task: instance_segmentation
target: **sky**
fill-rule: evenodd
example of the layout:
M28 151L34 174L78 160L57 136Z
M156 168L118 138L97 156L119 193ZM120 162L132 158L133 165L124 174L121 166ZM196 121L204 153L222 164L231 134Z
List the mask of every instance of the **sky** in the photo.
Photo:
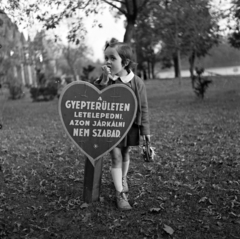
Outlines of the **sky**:
M120 19L116 20L109 11L105 11L103 16L99 16L97 17L101 23L102 27L101 28L97 27L99 26L93 27L92 26L93 19L86 19L85 23L86 25L87 32L86 39L85 38L87 45L88 45L92 48L93 52L93 58L103 60L103 49L106 41L111 39L113 37L119 40L119 41L123 41L124 33L125 33L124 22L124 16Z

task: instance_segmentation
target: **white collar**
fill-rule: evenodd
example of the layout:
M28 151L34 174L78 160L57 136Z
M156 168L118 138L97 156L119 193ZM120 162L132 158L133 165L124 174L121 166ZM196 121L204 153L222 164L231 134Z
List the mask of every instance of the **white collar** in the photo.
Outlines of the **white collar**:
M134 75L134 74L131 70L130 73L128 75L119 77L119 76L115 75L113 78L114 82L115 81L119 78L120 78L123 83L128 83L133 79Z

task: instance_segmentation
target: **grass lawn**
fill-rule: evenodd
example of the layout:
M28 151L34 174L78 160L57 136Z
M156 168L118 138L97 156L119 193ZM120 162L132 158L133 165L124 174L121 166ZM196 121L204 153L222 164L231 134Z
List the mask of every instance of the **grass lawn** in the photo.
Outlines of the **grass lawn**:
M27 96L23 99L15 101L7 101L2 115L1 109L3 100L0 96L0 119L3 118L3 127L0 131L0 165L2 165L5 183L0 178L0 238L7 239L21 238L32 239L64 238L75 239L151 238L198 239L210 238L223 239L240 238L240 77L215 77L204 100L197 99L192 90L190 80L183 78L181 87L175 79L146 81L149 103L153 146L156 147L157 157L153 163L144 163L139 148L133 148L131 152L132 159L129 174L130 193L129 198L134 210L122 213L115 208L115 193L110 174L110 158L108 154L104 159L102 185L100 201L89 205L84 204L82 197L84 170L84 157L68 138L61 124L57 107L58 101L32 103L31 99Z

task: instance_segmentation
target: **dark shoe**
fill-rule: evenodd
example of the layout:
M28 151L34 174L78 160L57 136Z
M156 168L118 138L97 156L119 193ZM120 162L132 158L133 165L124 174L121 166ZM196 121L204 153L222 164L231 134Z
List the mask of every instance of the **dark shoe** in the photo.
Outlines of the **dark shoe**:
M122 192L125 193L129 192L128 183L127 182L127 178L125 175L122 179L122 184L123 188Z
M116 191L116 195L117 207L121 210L131 210L132 208L129 203L125 194L126 193Z

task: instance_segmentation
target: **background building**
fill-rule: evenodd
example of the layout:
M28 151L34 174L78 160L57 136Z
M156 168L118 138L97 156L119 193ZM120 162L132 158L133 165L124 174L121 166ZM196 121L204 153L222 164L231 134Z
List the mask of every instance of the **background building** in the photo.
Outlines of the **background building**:
M30 39L26 40L23 34L19 30L16 24L12 22L10 18L0 9L0 42L1 46L0 55L0 82L4 83L14 80L20 82L24 85L36 85L36 76L34 55L31 49L31 43Z

